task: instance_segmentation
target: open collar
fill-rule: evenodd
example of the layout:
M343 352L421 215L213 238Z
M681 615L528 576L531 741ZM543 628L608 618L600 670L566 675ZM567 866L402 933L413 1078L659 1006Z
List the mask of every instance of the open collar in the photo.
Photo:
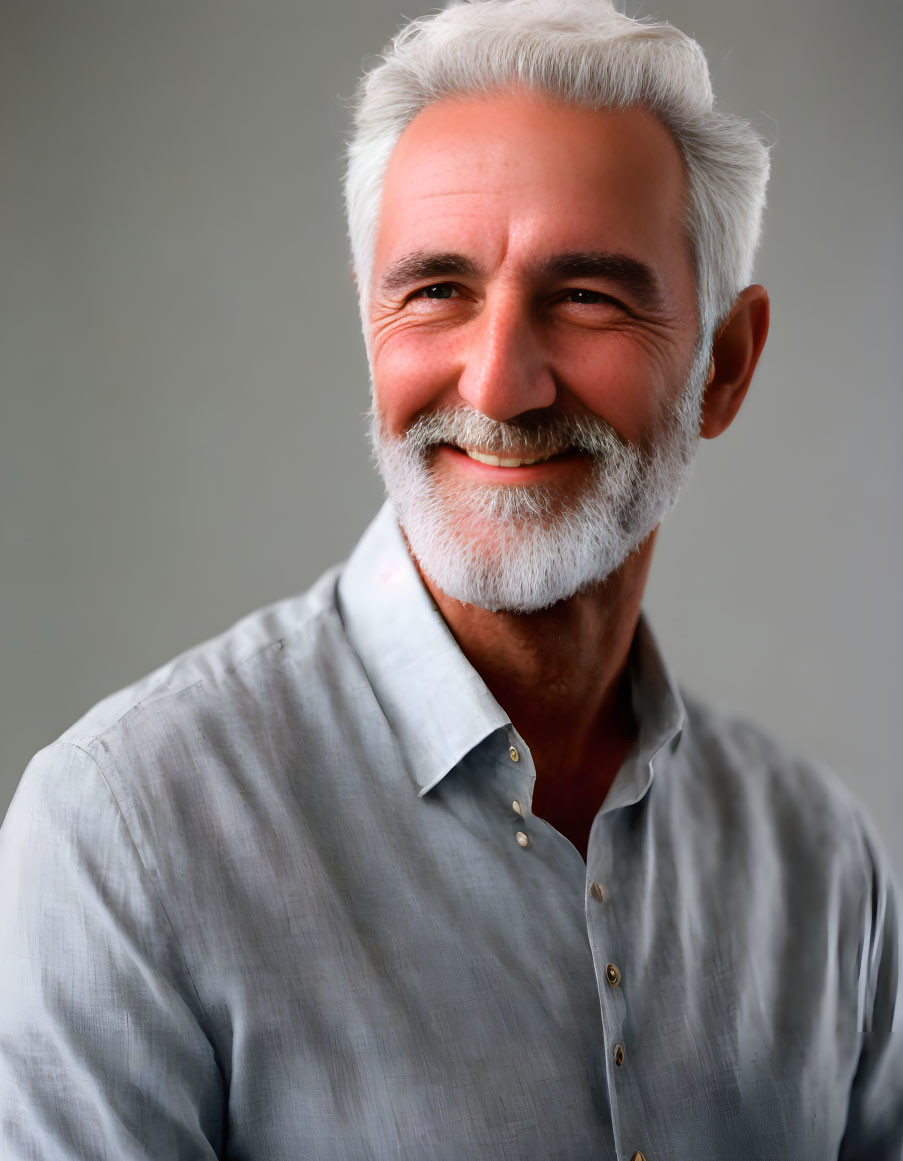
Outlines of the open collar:
M442 780L468 753L498 729L510 729L512 722L460 649L412 561L390 502L386 502L359 542L344 569L338 587L339 611L350 639L421 797ZM677 742L686 716L677 686L660 653L647 621L641 616L630 653L629 670L634 712L640 727L637 744L609 791L604 810L634 803L644 795L652 778L652 760L661 749Z

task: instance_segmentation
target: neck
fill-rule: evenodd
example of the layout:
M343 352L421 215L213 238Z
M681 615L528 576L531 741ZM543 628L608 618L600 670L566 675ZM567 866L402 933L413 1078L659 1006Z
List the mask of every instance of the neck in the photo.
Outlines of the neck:
M537 773L533 810L539 801L584 812L602 799L637 733L624 673L639 614L655 537L655 533L604 583L545 610L529 614L495 613L451 599L424 576L427 586L461 648L532 751Z

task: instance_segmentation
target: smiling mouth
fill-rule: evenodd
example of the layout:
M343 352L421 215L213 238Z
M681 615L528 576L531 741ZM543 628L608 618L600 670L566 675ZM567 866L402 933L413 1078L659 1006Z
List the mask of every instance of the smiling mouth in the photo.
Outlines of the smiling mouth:
M436 448L443 447L469 459L492 468L507 469L518 469L584 458L583 454L579 448L569 446L548 451L542 451L522 445L523 449L520 454L513 448L498 452L485 450L477 446L468 446L462 441L451 439L446 443L432 445Z
M553 457L548 456L533 458L517 458L503 457L466 448L461 449L469 458L484 464L505 468L513 468L545 462Z

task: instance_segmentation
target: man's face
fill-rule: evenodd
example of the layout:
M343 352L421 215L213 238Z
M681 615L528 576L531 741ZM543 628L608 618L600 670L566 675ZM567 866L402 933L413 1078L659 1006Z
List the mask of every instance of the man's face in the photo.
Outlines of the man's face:
M421 111L399 139L386 174L371 289L368 333L374 393L374 440L389 491L420 568L451 596L489 607L529 611L565 598L608 575L654 529L686 475L696 436L700 371L694 361L698 329L695 282L684 223L685 177L681 158L668 132L646 111L590 112L507 91L499 96L446 100Z

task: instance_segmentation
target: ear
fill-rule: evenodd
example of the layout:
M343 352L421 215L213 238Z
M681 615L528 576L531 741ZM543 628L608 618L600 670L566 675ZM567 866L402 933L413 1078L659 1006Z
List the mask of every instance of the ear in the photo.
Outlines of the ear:
M713 341L710 371L703 402L700 435L708 439L717 437L730 425L742 404L767 337L769 326L769 297L764 287L756 283L742 291Z

